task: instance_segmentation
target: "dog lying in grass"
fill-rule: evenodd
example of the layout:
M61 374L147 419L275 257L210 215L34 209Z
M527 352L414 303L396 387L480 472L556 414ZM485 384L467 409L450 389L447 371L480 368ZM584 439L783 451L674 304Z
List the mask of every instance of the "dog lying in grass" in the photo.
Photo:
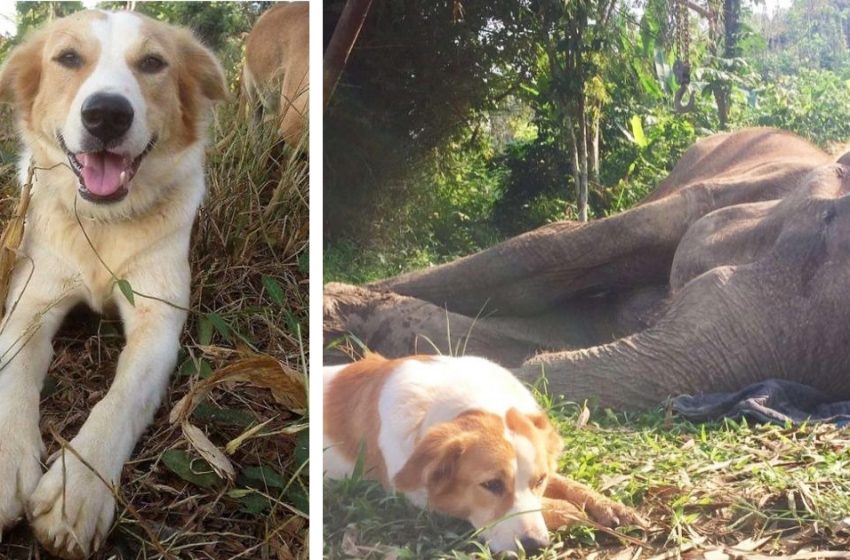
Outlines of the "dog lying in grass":
M23 148L19 166L22 182L33 168L32 194L17 264L12 274L0 336L0 530L12 525L26 512L38 541L54 554L68 559L90 556L106 538L116 511L112 487L118 484L124 464L157 409L175 365L190 292L189 245L192 225L205 191L203 162L207 123L213 102L227 97L226 79L218 61L190 32L134 13L90 10L59 19L34 32L11 52L0 74L0 99L14 104ZM83 302L96 311L117 310L123 321L126 340L110 390L94 407L76 436L54 458L45 474L41 462L44 447L39 428L39 396L52 355L51 341L68 311Z
M372 354L352 365L324 367L324 469L326 478L342 478L351 474L361 459L365 476L406 495L416 505L469 521L481 534L494 552L515 551L518 543L527 553L549 545L549 531L587 519L608 527L645 524L636 512L556 472L563 441L528 390L507 370L482 358L419 356L391 360Z

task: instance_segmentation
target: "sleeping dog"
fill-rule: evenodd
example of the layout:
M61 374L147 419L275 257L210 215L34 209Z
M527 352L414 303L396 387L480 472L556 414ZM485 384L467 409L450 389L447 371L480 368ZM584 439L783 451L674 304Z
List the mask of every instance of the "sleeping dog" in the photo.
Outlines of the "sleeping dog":
M0 334L0 531L27 514L38 540L54 554L67 558L83 558L99 547L114 518L115 501L109 485L118 484L123 466L159 405L175 363L190 292L189 245L191 228L205 191L203 162L206 131L212 103L228 96L224 74L216 58L187 31L131 12L82 11L38 29L10 53L0 76L0 99L14 104L22 147L19 170L22 182L35 170L20 257L12 276ZM51 341L67 311L81 302L98 311L117 309L123 321L126 340L110 390L94 407L77 435L44 474L41 461L44 448L39 429L39 395L52 355Z
M361 452L365 476L406 495L414 504L467 520L478 529L494 552L514 551L518 541L526 552L549 545L548 531L587 517L609 527L624 524L644 525L640 517L630 509L556 473L557 461L563 442L528 390L507 370L482 358L420 356L391 360L372 354L350 365L324 368L324 476L337 479L351 474Z

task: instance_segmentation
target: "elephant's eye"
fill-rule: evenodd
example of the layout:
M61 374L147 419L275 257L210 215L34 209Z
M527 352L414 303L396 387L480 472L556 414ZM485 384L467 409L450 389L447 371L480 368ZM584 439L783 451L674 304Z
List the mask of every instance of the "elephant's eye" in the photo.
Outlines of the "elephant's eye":
M75 49L65 49L58 54L53 60L63 66L70 69L78 69L83 65L84 61L81 55Z
M534 489L538 489L542 487L545 483L547 479L547 475L543 474L534 482L533 487Z
M483 482L479 485L494 495L499 496L504 494L505 490L505 486L501 479L494 479Z

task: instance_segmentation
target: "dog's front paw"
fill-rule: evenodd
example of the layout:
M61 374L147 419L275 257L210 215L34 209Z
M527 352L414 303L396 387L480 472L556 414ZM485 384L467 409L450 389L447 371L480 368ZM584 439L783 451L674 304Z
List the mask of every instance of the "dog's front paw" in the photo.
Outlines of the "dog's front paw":
M34 532L39 542L51 553L62 558L73 560L84 558L98 549L106 536L114 518L115 500L109 488L93 471L70 453L65 453L64 459L60 456L42 478L27 505L27 513Z
M558 500L565 500L573 504L581 510L592 520L599 524L611 528L623 525L634 525L643 528L647 528L647 522L634 510L605 496L588 486L557 474L551 477L547 486L545 494L547 498Z
M14 524L23 516L25 503L36 487L43 472L40 462L41 448L41 441L37 438L33 441L25 441L10 434L2 434L0 438L0 531Z
M631 525L645 528L649 525L636 511L620 503L601 495L596 495L587 500L584 504L584 509L587 515L593 520L600 524L610 528L626 525Z

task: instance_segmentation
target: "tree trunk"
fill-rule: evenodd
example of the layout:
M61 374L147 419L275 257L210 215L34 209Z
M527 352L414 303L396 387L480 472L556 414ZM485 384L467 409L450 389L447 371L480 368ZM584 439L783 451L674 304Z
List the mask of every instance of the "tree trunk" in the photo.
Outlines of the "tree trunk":
M729 99L730 97L729 86L725 84L719 84L713 91L718 112L719 126L720 130L727 130L729 107Z
M738 46L739 31L740 25L740 0L724 0L723 11L724 41L724 48L723 55L725 59L730 59L738 57L740 53ZM718 111L718 116L721 130L727 129L729 113L731 101L731 85L727 83L721 83L714 91L714 95Z
M577 119L579 126L579 171L580 179L578 187L577 208L578 206L578 220L583 223L587 222L588 216L587 206L588 194L588 148L587 150L588 138L586 108L584 99L581 99Z
M576 201L580 199L581 185L580 160L579 151L579 141L577 137L575 128L572 119L568 118L567 123L571 140L570 151L571 149L572 172L573 176ZM565 211L565 215L570 216L569 202Z
M348 0L341 14L324 54L324 106L327 107L343 72L345 65L352 50L371 6L372 0Z
M595 185L600 185L600 164L599 157L600 135L600 123L601 119L598 115L593 117L592 122L592 128L591 149L590 153L591 161L591 167L590 182Z

